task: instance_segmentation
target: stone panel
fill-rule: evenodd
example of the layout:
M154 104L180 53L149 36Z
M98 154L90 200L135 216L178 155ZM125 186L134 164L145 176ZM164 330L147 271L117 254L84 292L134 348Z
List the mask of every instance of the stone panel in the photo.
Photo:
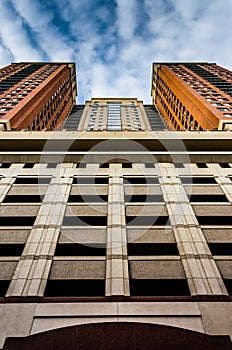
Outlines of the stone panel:
M139 261L130 261L130 277L136 279L185 279L185 274L182 265L181 261L173 260L167 260Z
M86 261L55 261L53 262L50 274L49 279L85 279L104 279L105 277L105 261L88 261L84 260Z

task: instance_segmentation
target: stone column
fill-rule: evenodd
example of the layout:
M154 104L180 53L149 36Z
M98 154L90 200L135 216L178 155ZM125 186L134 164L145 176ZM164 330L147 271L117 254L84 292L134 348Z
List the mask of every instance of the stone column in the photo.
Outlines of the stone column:
M17 296L43 296L50 270L63 219L69 195L71 189L72 179L68 177L64 178L53 178L46 191L45 196L32 229L30 233L23 252L17 266L9 288L7 294L8 297Z
M125 213L123 178L119 176L118 172L120 169L114 169L116 170L113 176L109 178L108 212L107 235L107 245L106 268L106 296L124 296L129 295L129 278L128 267L127 244L126 230ZM113 170L111 166L111 172ZM116 168L119 166L115 165Z
M219 271L210 251L200 226L199 225L192 207L189 201L183 185L178 177L173 175L174 167L172 164L166 164L165 166L171 171L163 171L162 167L160 167L162 178L160 178L160 183L172 227L183 266L187 279L191 295L228 295Z

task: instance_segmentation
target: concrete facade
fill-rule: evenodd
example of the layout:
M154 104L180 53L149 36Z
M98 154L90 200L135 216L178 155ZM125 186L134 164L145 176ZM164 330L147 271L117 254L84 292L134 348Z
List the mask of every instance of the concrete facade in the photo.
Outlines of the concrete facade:
M48 96L49 85L45 84L47 78L56 88L61 82L58 78L71 71L68 105L63 108L61 121L56 125L61 131L34 131L30 126L27 132L8 131L14 126L6 121L5 111L1 119L4 131L0 132L0 349L8 350L101 349L189 349L232 349L232 152L230 131L203 131L204 127L189 124L190 131L170 131L171 124L167 119L161 104L156 103L160 116L154 106L145 105L135 98L94 98L83 106L75 106L76 84L73 79L75 70L73 64L44 64L38 69L53 67L55 71L44 80L44 94ZM12 81L5 78L30 67L19 64L1 69L2 94L6 94ZM37 104L25 105L31 95L29 91L20 110L20 102L10 113L18 108L21 120L27 120L27 115L37 116ZM203 115L207 107L195 93L192 105ZM176 78L174 72L179 66L166 69L173 79L168 88L178 80L178 89L182 91L181 77ZM38 85L32 98L39 97L42 90ZM154 100L158 90L154 90L158 80L153 78Z
M20 348L22 338L34 335L51 334L46 332L84 326L126 323L130 333L129 324L145 324L165 326L196 334L202 348L201 336L232 336L231 300L232 286L231 260L232 230L232 164L231 133L153 131L127 132L120 131L114 132L63 131L59 132L29 133L5 132L0 135L1 153L0 180L1 192L0 221L1 259L0 263L1 348ZM56 345L47 344L47 349L55 349Z

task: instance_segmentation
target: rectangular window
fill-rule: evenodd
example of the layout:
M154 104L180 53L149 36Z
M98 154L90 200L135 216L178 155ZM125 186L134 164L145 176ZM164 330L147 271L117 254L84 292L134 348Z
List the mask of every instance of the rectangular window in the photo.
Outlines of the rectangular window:
M98 184L108 184L108 177L74 177L73 180L73 184L87 184L91 185Z
M55 253L56 256L105 256L106 254L106 248L105 244L101 243L92 243L88 242L87 244L73 243L65 244L61 244L61 243L57 245Z
M107 224L107 216L65 216L62 224L64 226L106 226Z
M192 176L194 177L188 176L190 177L180 177L182 183L185 184L217 184L217 183L214 177L198 177Z
M130 279L130 292L131 296L190 296L190 294L187 282L185 279Z
M48 280L44 296L61 296L59 297L66 296L87 296L91 297L98 296L104 296L105 294L105 280L90 280L84 279L82 280Z
M107 103L108 108L107 123L107 130L121 130L121 103L119 102L111 102Z
M162 256L169 255L167 256L174 255L179 255L178 249L176 243L128 243L127 248L129 257L130 256L151 256L155 255Z
M167 216L126 216L126 224L130 226L161 226L170 224L169 221L169 217Z

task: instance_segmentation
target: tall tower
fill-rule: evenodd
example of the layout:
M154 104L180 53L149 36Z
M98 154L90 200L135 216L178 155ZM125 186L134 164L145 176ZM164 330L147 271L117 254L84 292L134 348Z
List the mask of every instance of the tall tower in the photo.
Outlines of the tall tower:
M30 131L51 130L57 129L62 123L69 113L73 105L75 105L75 100L77 92L76 84L75 63L29 63L14 63L0 70L0 130L26 130Z
M180 130L232 130L232 72L225 69L213 63L153 63L152 86L152 93L153 103L158 108L159 112L173 129Z

